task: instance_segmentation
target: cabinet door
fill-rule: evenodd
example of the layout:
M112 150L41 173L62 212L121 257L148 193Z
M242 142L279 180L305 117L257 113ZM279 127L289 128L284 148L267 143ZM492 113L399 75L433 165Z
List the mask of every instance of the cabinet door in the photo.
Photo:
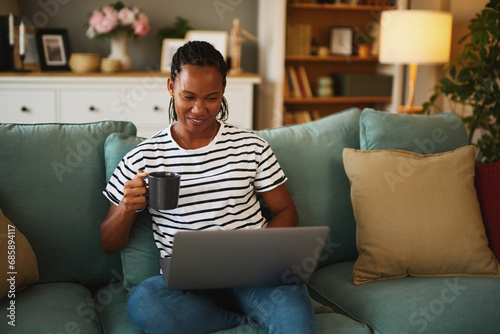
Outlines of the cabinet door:
M61 122L66 123L77 123L94 122L106 120L125 120L125 107L121 89L61 89L60 94Z
M56 97L54 90L27 90L18 90L2 89L0 92L0 99L1 103L0 112L0 122L5 123L47 123L56 122Z
M253 117L253 84L246 84L232 83L227 85L225 93L225 96L228 102L229 115L228 118L227 123L235 125L241 128L252 129Z
M166 127L169 123L168 108L170 100L170 96L166 88L161 89L149 90L143 92L140 94L133 90L128 93L125 100L128 111L128 120L134 123L139 129L144 128L148 128L147 134L155 133Z

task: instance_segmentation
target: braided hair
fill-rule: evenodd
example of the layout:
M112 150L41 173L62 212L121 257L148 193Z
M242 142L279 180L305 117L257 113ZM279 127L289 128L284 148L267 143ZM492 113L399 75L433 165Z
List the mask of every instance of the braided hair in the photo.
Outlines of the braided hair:
M193 65L203 67L213 67L217 69L221 76L223 81L224 86L226 83L226 72L227 70L226 63L222 54L209 43L204 41L189 41L177 50L172 59L171 70L171 79L174 83L178 75L186 65ZM223 97L218 116L218 120L226 121L228 117L228 107L227 100ZM175 111L175 105L172 97L169 106L169 115L170 121L177 121L177 115Z

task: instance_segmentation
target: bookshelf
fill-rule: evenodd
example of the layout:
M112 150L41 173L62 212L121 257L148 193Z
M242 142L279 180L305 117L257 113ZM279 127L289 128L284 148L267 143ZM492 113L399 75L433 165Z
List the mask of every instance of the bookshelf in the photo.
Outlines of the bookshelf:
M318 87L318 78L342 75L376 73L380 72L380 66L376 55L361 57L357 55L357 40L369 34L370 27L379 25L380 11L398 8L390 5L391 1L360 1L355 3L376 3L376 5L327 4L311 3L311 0L296 0L286 3L285 26L285 47L283 87L282 102L284 115L283 120L285 124L294 123L294 115L299 115L299 122L308 121L308 113L312 119L334 113L350 107L378 107L392 102L392 94L368 96L340 96L334 91L333 96L320 97L317 93ZM352 29L352 43L347 55L332 54L330 46L332 28L346 28ZM299 87L293 85L290 74L294 69L298 77L300 68L306 73L306 78L299 82ZM309 85L313 95L304 94L303 85ZM308 49L307 42L313 46Z

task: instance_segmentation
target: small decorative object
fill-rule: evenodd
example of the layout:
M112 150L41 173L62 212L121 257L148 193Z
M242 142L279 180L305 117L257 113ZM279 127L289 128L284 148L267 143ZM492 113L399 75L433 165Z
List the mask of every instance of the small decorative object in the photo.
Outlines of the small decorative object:
M372 39L368 34L361 32L359 32L356 37L355 39L355 43L357 47L357 52L359 57L362 58L366 58L370 56L370 52Z
M9 45L4 69L9 70L13 70L14 68L14 50L15 46L14 41L14 17L12 13L12 11L9 15L8 22Z
M69 62L69 66L72 72L79 73L84 73L95 72L99 70L100 64L100 55L93 53L72 53Z
M122 65L120 60L118 59L107 58L103 58L101 62L101 66L100 67L102 72L108 73L112 73L121 71L122 69Z
M134 6L126 6L120 1L107 6L100 7L92 12L89 19L87 34L89 38L111 38L111 51L109 58L121 60L123 70L129 70L131 67L131 60L127 50L129 37L142 37L147 35L150 29L148 17L140 10Z
M257 38L244 29L240 27L240 21L237 17L233 21L233 26L230 33L230 50L231 68L228 74L233 75L241 74L243 71L241 67L241 49L242 43L247 40L242 37L242 35L253 41L257 41Z
M57 29L43 28L35 30L35 34L40 62L41 70L69 70L69 63L70 49L67 29ZM20 50L20 54L24 54L24 50Z
M180 47L186 43L186 40L183 39L167 38L163 40L161 60L161 72L170 72L172 60L172 58L175 53Z
M358 46L358 56L361 58L368 58L370 55L370 45L368 44L362 44Z
M348 56L352 55L353 33L353 29L349 27L335 27L331 28L330 39L330 50L332 54L337 55L343 55Z
M322 57L327 56L329 55L329 51L330 52L328 47L326 46L322 46L318 47L318 53L317 51L318 56Z
M333 81L331 77L323 76L325 77L319 77L317 83L317 96L322 97L329 97L333 96L334 93L333 88Z

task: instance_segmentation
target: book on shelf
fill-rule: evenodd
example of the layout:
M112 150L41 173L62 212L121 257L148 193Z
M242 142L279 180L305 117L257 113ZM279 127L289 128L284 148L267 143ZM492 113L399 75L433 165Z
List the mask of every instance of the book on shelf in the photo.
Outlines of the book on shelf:
M285 97L304 98L313 97L311 88L304 65L297 66L299 67L290 66L286 67L285 93L284 95Z
M305 68L302 64L298 68L299 76L303 82L305 93L303 96L304 97L313 97L312 89L311 88L307 75Z
M290 90L290 97L298 98L302 97L301 91L300 88L298 81L297 74L293 66L289 66L287 69L287 72Z
M294 24L291 23L287 24L286 41L286 55L311 55L312 28L310 24Z

